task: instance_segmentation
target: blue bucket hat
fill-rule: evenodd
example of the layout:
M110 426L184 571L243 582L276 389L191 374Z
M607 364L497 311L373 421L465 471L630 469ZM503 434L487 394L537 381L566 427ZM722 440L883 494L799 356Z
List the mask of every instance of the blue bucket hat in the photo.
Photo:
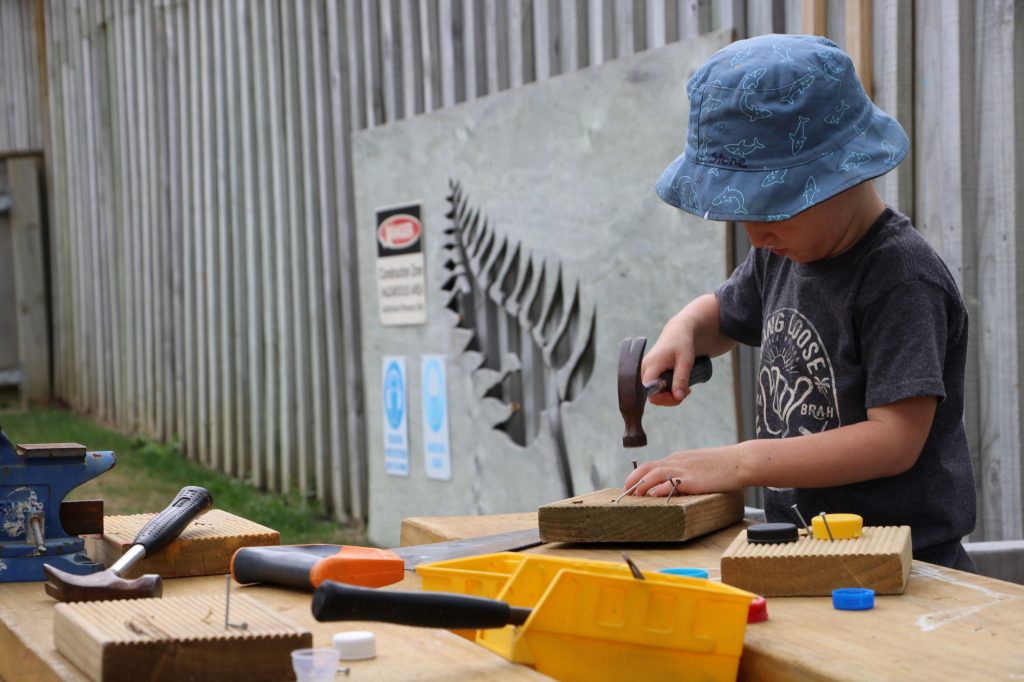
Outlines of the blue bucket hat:
M656 192L665 202L706 219L729 221L783 221L860 183L888 172L905 157L910 143L900 124L874 105L863 90L850 59L836 44L822 37L795 35L766 35L733 43L715 53L692 77L687 86L690 108L685 151L667 167L656 184Z

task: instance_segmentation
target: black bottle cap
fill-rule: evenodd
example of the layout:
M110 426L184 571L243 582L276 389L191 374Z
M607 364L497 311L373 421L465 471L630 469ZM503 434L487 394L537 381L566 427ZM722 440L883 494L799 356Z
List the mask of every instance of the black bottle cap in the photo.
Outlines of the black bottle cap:
M747 542L755 544L769 544L793 542L797 541L799 536L796 525L784 522L778 523L765 523L752 525L747 530Z

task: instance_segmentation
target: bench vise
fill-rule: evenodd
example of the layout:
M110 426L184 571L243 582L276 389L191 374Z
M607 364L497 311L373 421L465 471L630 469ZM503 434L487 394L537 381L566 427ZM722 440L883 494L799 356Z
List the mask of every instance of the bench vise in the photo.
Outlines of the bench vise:
M15 447L0 429L0 582L25 582L45 580L43 565L48 564L79 576L104 570L103 564L91 561L84 552L84 541L78 533L102 532L102 501L63 502L63 498L75 488L115 466L115 457L112 451L87 452L84 446L73 443L22 445Z

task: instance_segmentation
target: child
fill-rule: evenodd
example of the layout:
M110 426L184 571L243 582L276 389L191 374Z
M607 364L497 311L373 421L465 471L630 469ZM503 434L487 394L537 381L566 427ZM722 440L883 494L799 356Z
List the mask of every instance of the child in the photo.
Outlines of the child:
M963 420L967 315L954 279L938 256L903 215L882 203L870 180L890 170L904 158L910 143L900 125L867 99L848 56L826 39L810 36L770 35L734 43L712 56L694 75L686 88L691 103L686 149L660 177L655 190L667 203L707 219L742 222L754 246L745 260L715 292L694 299L669 321L642 364L644 382L674 368L672 389L650 398L657 405L677 405L690 393L686 381L696 354L721 355L738 342L762 347L756 391L756 440L727 446L679 452L637 468L626 480L627 489L642 480L633 494L666 496L675 484L678 492L692 494L764 486L767 521L794 521L793 504L807 517L822 511L857 513L867 525L911 525L914 558L965 570L975 570L960 541L975 525L975 491Z

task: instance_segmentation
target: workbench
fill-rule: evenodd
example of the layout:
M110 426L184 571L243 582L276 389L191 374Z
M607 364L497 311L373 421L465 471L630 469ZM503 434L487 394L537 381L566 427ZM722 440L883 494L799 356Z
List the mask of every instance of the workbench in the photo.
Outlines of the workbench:
M768 599L769 621L747 626L739 679L819 680L1018 679L1024 676L1024 586L915 562L905 595L877 597L873 611L837 612L828 597ZM413 628L379 623L319 623L310 616L310 595L269 587L237 587L235 592L250 595L313 632L314 646L328 646L334 632L371 629L377 636L377 659L349 662L351 680L548 680L528 667L515 665L448 631ZM0 678L7 680L86 680L75 667L53 649L53 601L45 594L42 583L0 583ZM403 546L515 530L537 525L536 512L488 516L407 518L402 525ZM716 580L720 555L744 525L740 524L682 544L627 548L632 559L645 571L675 566L703 567ZM164 580L164 597L224 593L223 576ZM621 562L621 547L547 545L528 551ZM411 573L395 589L418 589L420 579Z

